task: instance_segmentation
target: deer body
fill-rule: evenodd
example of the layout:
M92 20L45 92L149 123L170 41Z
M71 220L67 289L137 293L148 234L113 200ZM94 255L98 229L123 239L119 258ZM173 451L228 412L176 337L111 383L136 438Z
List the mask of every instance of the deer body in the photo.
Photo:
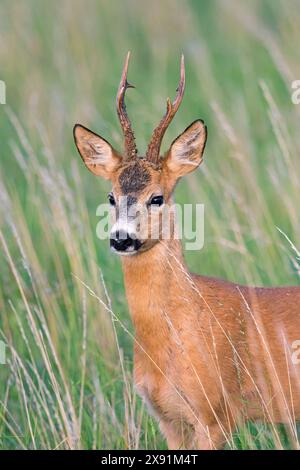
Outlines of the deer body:
M190 274L182 258L180 244L173 241L170 248L160 244L137 259L123 258L123 265L126 293L136 332L135 361L135 382L139 392L147 402L152 413L159 419L162 430L167 437L169 448L220 448L229 438L229 434L244 417L274 422L289 422L294 412L294 419L300 419L300 373L290 360L290 346L300 333L300 291L299 287L283 288L248 288L217 279ZM280 332L285 332L285 339L281 338Z
M294 424L300 417L300 365L293 358L293 344L300 340L300 287L272 288L245 287L218 279L191 274L184 261L180 241L176 239L174 214L171 209L165 216L164 209L172 208L172 194L178 179L200 165L206 141L206 128L201 120L195 121L174 141L163 159L159 153L162 138L182 99L185 81L183 58L181 65L181 76L176 99L172 104L168 99L166 114L154 132L145 157L138 157L133 134L124 103L124 95L128 87L127 78L128 56L125 65L117 97L117 108L125 139L125 154L120 156L105 139L77 124L74 129L76 144L86 166L95 174L111 180L113 191L109 196L115 220L111 235L111 249L122 256L126 294L136 333L134 371L136 387L149 406L150 411L158 420L170 448L198 448L202 449L219 448L231 441L231 434L235 427L246 419L261 420L272 423L289 423L291 432L296 440ZM165 222L171 229L168 238L163 237ZM156 228L157 237L150 236L149 225ZM131 211L139 205L139 211Z

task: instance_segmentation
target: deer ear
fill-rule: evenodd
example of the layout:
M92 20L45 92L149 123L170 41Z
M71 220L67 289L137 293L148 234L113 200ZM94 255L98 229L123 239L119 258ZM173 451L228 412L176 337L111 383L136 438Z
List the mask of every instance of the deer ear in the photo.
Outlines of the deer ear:
M207 128L202 120L197 120L192 123L185 131L174 140L169 149L164 160L164 167L167 172L169 177L175 181L182 176L196 169L201 164L207 137Z
M111 179L113 172L122 164L122 158L105 139L104 139L83 126L76 124L73 129L74 139L79 153L88 169L93 173L106 179Z

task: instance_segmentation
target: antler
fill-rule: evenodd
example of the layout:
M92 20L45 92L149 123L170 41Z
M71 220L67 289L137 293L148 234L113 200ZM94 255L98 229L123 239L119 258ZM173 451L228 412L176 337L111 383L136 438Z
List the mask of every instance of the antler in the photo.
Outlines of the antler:
M117 93L116 102L117 111L120 123L123 131L125 142L125 159L129 159L137 155L137 149L134 134L132 129L131 124L126 111L125 101L124 101L126 90L129 88L134 88L134 86L128 83L127 78L127 74L130 55L128 51L124 66L118 91Z
M185 86L185 74L184 57L182 54L181 58L180 81L177 89L176 98L172 104L169 97L167 100L167 110L164 116L157 127L154 131L146 153L146 159L156 164L159 162L160 154L160 148L163 137L168 127L176 113L181 103L183 97Z

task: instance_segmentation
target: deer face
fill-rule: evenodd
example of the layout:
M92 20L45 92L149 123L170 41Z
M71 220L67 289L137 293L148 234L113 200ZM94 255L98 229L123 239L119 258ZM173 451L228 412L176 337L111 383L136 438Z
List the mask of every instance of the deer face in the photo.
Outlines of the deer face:
M82 126L78 124L74 127L74 136L76 145L83 160L88 169L96 175L110 180L112 184L112 190L108 196L111 207L114 223L111 231L110 244L113 251L123 255L132 255L148 250L164 237L165 228L170 233L173 222L172 201L172 192L179 178L197 168L201 162L207 136L205 124L200 120L193 122L172 144L164 157L160 156L160 145L165 131L177 110L183 95L185 80L183 58L181 65L181 78L176 98L172 105L168 98L166 114L154 132L145 157L138 157L134 137L124 104L124 97L126 90L129 86L126 80L129 56L128 54L123 73L117 97L117 109L125 139L125 150L122 155L114 149L105 139Z

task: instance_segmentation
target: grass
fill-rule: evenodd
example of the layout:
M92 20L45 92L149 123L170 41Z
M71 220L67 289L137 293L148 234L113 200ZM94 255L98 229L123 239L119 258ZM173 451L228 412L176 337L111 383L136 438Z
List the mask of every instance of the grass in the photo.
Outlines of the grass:
M234 0L204 2L171 0L150 2L134 0L119 2L66 0L53 2L30 0L23 2L3 0L0 7L0 79L6 81L7 105L0 105L1 128L0 199L0 271L1 275L0 306L1 339L6 343L7 364L0 366L0 447L4 449L27 448L70 448L163 449L166 445L155 423L149 416L135 393L131 379L133 332L126 304L119 260L108 252L107 243L96 238L96 206L105 199L109 186L84 170L72 139L72 127L77 121L97 131L121 149L122 143L114 102L125 54L129 48L133 56L128 79L136 85L136 90L128 93L128 109L133 121L139 148L143 153L153 128L163 114L166 96L174 93L178 80L180 52L185 52L187 75L186 93L183 104L164 141L164 149L194 118L203 118L208 125L209 137L202 169L181 182L176 193L178 202L201 202L205 204L205 245L201 251L186 253L190 268L199 273L218 276L237 282L268 286L299 284L300 261L296 251L299 247L300 225L298 213L300 182L299 152L300 148L299 123L300 107L291 102L291 82L299 78L299 36L300 6L296 0L238 2ZM272 428L250 424L236 432L232 448L290 448L291 443L284 429L279 429L281 443L275 440Z

